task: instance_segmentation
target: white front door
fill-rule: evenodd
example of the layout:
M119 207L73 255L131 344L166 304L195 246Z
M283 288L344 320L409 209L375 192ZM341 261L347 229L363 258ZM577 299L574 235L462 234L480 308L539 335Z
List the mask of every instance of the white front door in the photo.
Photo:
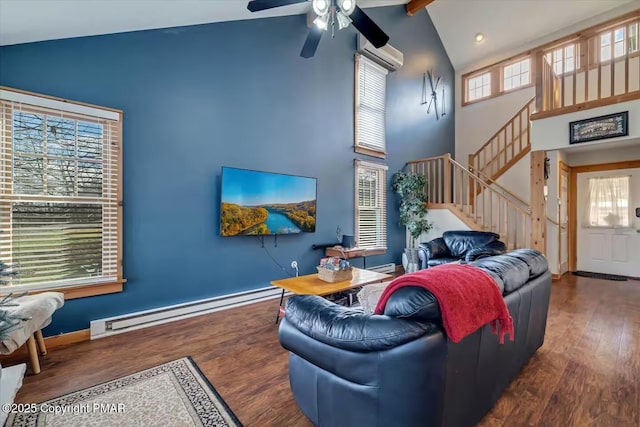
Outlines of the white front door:
M640 168L595 172L581 173L577 174L577 270L636 277L640 277L640 218L635 217L635 208L640 206ZM611 221L602 222L597 226L590 226L585 216L589 206L589 178L601 178L620 177L629 175L629 224L624 227L610 225ZM606 213L609 209L605 203L600 202L600 209Z

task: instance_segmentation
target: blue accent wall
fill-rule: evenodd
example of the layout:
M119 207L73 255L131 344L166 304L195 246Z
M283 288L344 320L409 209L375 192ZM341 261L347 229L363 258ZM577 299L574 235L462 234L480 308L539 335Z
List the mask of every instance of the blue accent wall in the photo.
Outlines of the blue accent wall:
M310 249L313 243L335 242L335 230L339 224L345 234L354 234L353 159L368 157L353 154L354 66L356 31L351 28L337 32L334 40L325 35L314 59L306 60L298 57L307 32L303 15L135 32L0 47L0 85L124 110L124 274L128 282L123 293L67 301L45 333L49 335L88 328L90 320L267 286L271 280L287 276L273 259L287 269L292 260L298 260L302 273L311 273L323 253ZM431 67L446 80L446 105L453 107L453 69L432 22L424 10L409 18L402 6L367 9L367 13L390 35L390 43L404 53L405 67L388 75L387 118L388 178L410 160L454 151L454 113L451 107L439 122L421 106L422 73ZM317 232L312 234L282 236L265 238L265 249L256 237L222 238L219 234L220 170L225 166L318 177ZM367 259L367 265L400 262L405 230L398 225L397 197L388 190L388 253Z

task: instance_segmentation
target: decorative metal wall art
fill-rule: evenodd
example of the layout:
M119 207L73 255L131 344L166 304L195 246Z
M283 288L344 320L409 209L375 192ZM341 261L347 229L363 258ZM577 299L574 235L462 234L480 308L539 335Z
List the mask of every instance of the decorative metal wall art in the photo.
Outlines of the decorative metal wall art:
M430 114L432 109L435 111L436 118L438 121L440 117L446 115L445 102L445 96L443 80L441 76L434 78L433 71L430 70L423 74L422 95L422 100L421 105L427 105L427 114ZM441 111L439 111L438 102L438 93L441 92ZM429 91L427 88L427 79L429 82Z

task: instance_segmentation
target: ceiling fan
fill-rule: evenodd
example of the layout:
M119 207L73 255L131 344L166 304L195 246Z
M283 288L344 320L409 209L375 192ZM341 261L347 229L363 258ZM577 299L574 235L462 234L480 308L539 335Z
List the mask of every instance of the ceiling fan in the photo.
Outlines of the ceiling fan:
M314 11L317 16L313 22L314 24L309 32L300 54L304 58L310 58L314 56L324 31L327 31L330 23L333 37L335 23L337 22L339 30L347 27L351 23L368 40L377 48L386 45L389 39L388 35L356 5L356 0L253 0L248 3L247 8L250 12L255 12L298 3L311 2Z

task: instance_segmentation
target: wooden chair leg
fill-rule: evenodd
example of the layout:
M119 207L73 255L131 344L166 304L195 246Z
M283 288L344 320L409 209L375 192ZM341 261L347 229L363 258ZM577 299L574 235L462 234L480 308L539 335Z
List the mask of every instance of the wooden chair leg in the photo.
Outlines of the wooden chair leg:
M42 355L46 355L47 351L44 339L41 330L39 330L35 332L35 336L38 346L39 351Z
M38 357L38 353L36 345L36 341L33 334L31 335L27 342L28 351L30 359L31 366L34 374L39 374L41 370Z

